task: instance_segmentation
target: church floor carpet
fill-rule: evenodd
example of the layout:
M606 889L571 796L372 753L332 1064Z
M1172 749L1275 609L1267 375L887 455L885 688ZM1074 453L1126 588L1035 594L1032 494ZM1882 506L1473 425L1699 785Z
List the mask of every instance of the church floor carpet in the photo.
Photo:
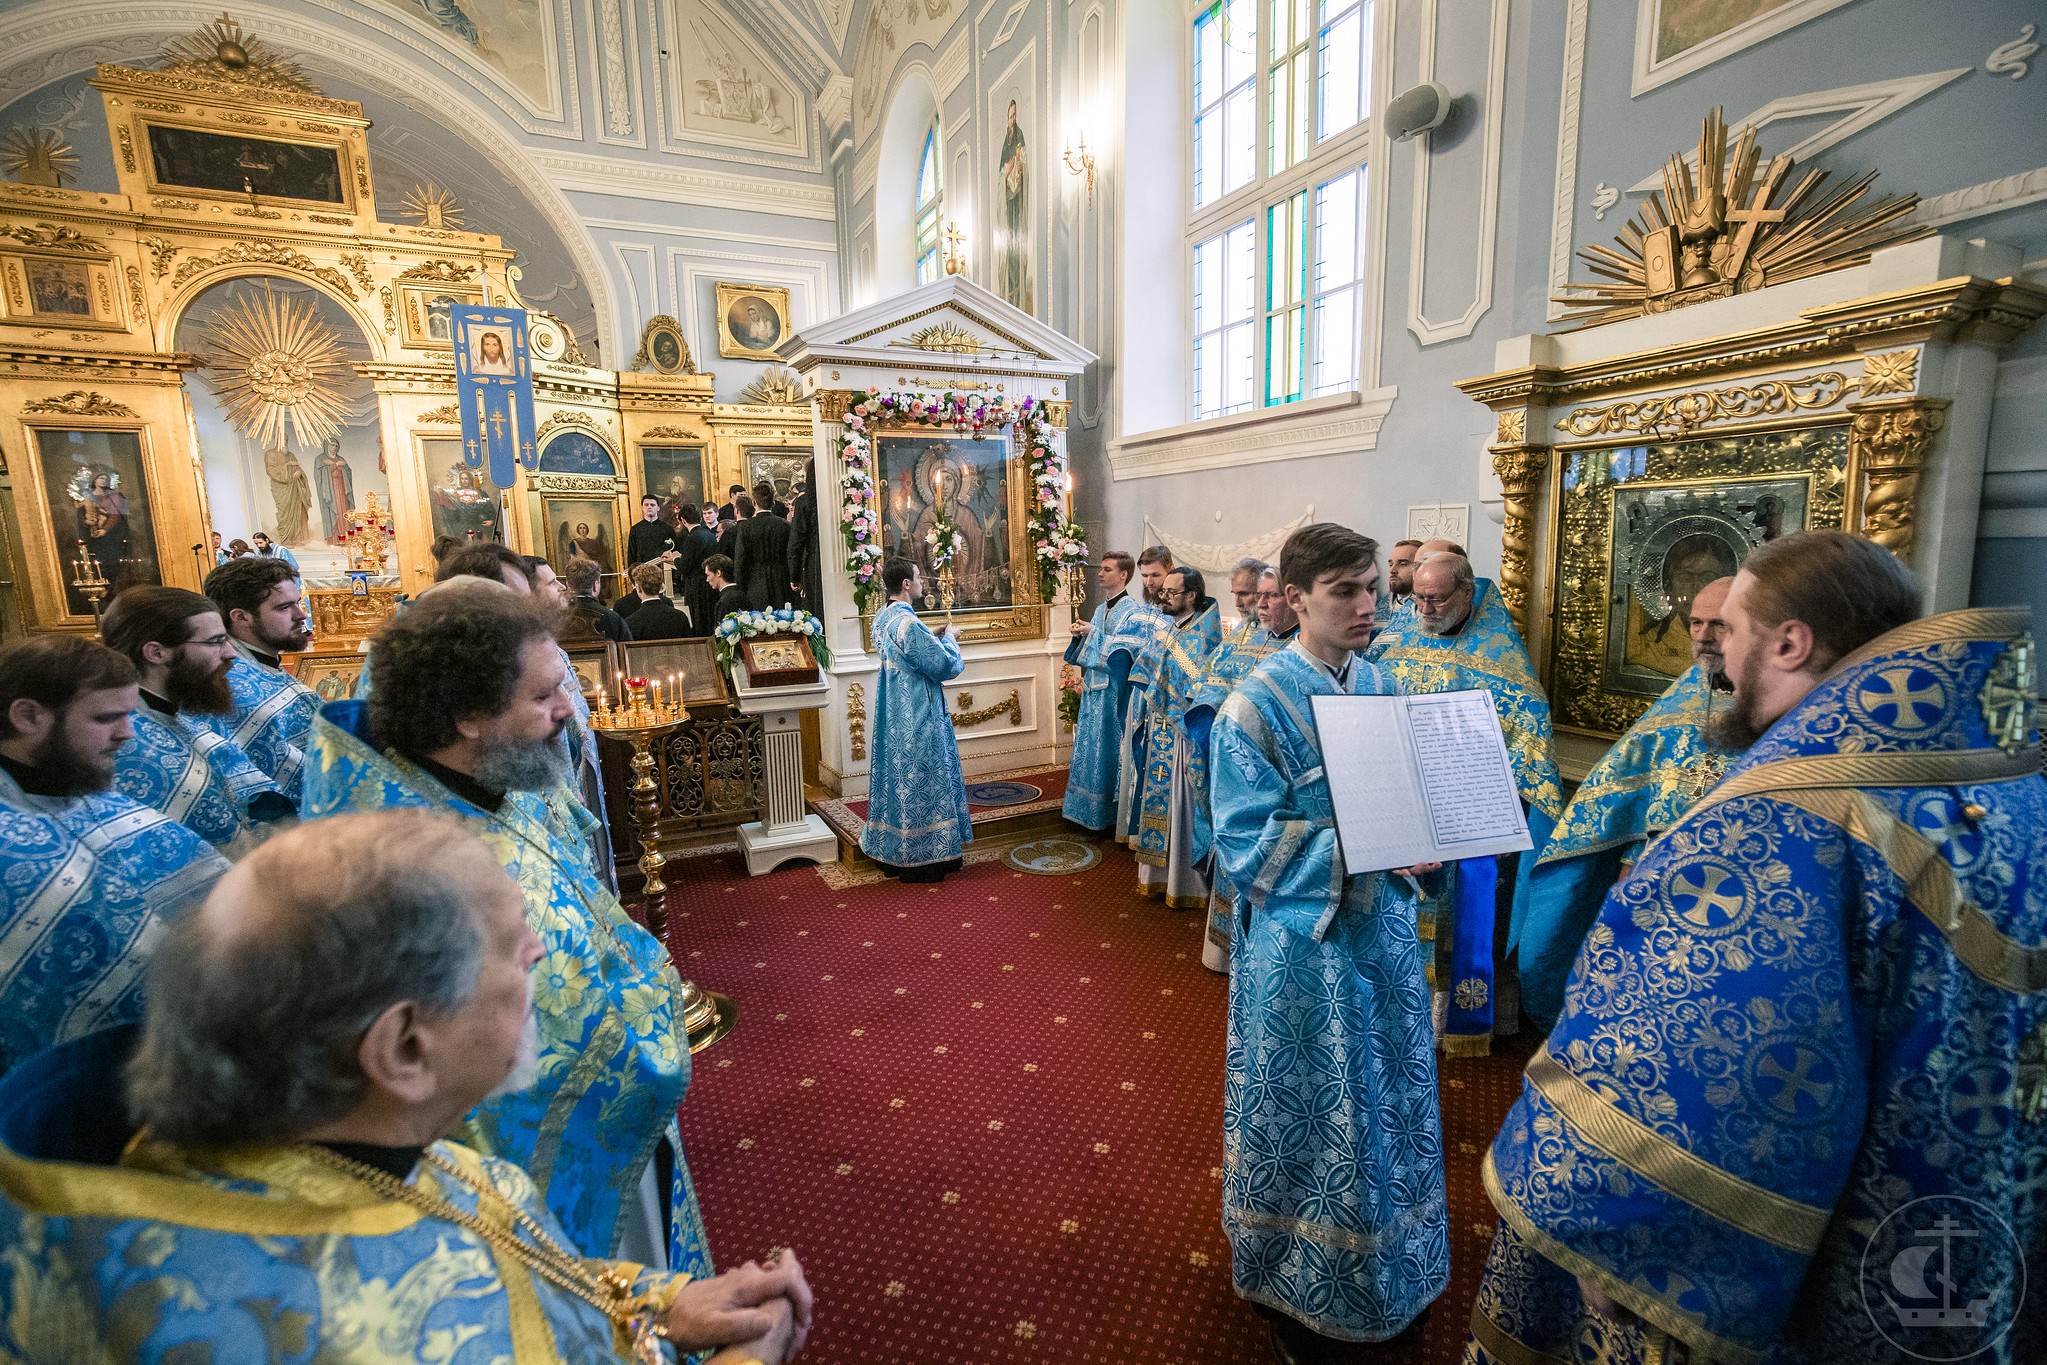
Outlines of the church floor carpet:
M834 891L809 867L748 880L735 857L695 860L669 894L671 941L684 974L738 1000L738 1030L698 1056L680 1124L716 1260L729 1266L785 1243L798 1249L818 1298L818 1317L803 1359L816 1365L950 1365L967 1362L1270 1361L1265 1324L1231 1291L1229 1249L1220 1227L1222 1066L1226 981L1199 965L1201 917L1141 897L1128 851L1110 844L1100 865L1072 878L1029 877L995 862L970 865L938 887L866 886ZM1479 1181L1478 1160L1518 1090L1519 1056L1442 1063L1453 1275L1418 1348L1397 1352L1345 1351L1345 1359L1449 1364L1458 1358L1494 1218Z

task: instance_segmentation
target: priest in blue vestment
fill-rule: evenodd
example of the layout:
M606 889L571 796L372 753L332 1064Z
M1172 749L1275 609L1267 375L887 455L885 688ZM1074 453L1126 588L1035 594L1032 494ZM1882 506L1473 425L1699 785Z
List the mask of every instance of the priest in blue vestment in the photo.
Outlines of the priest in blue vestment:
M1561 781L1553 755L1549 706L1531 659L1492 581L1475 577L1467 558L1427 543L1413 573L1410 608L1397 610L1366 653L1395 681L1394 691L1411 694L1483 689L1493 695L1534 847L1540 850L1563 809ZM1485 1055L1496 1024L1503 1035L1518 1031L1519 1002L1512 975L1495 983L1497 901L1502 891L1512 900L1504 953L1511 962L1527 912L1534 858L1528 854L1464 860L1452 866L1442 895L1424 915L1423 936L1433 944L1431 980L1447 1016L1443 1044L1453 1056Z
M137 703L136 673L126 657L78 636L50 633L16 641L0 650L0 1073L54 1043L141 1017L142 970L165 924L198 903L229 866L209 845L163 813L110 790L116 754L131 734L130 714Z
M1724 725L1732 747L1751 746L1718 787L1652 844L1608 898L1569 975L1562 1018L1529 1065L1522 1092L1484 1162L1485 1185L1502 1218L1475 1307L1467 1363L1595 1359L1626 1365L1678 1359L1808 1365L1846 1361L1961 1360L2013 1365L2040 1360L2047 1313L2036 1275L2047 1262L2047 1203L2040 1194L2047 1079L2047 803L2035 718L2036 660L2026 607L1976 608L1921 618L1917 584L1890 551L1841 531L1787 535L1750 552L1724 605L1732 699Z
M1164 638L1172 627L1172 619L1163 609L1165 579L1175 565L1170 550L1160 544L1141 551L1138 562L1140 601L1118 624L1110 642L1110 651L1129 655L1129 690L1119 747L1114 836L1117 842L1129 845L1137 840L1141 802L1148 694L1163 654Z
M1638 859L1646 843L1674 823L1721 778L1733 758L1712 735L1717 690L1727 688L1722 647L1725 624L1719 612L1733 581L1729 576L1701 587L1686 608L1693 663L1589 771L1537 857L1532 875L1529 916L1520 936L1520 976L1523 1010L1545 1031L1554 1025L1561 1010L1564 979L1608 891Z
M1122 622L1141 605L1127 590L1135 565L1128 552L1110 551L1103 554L1097 577L1106 599L1089 620L1074 622L1064 662L1081 667L1083 677L1080 708L1074 729L1074 744L1062 809L1064 817L1092 831L1103 832L1114 826L1120 751L1127 706L1132 655L1127 637L1118 636Z
M1430 1003L1416 921L1421 888L1434 866L1351 875L1338 844L1328 779L1312 716L1313 696L1392 693L1391 679L1355 652L1371 637L1378 572L1373 541L1338 525L1314 524L1293 532L1280 553L1280 578L1300 621L1300 636L1265 660L1223 703L1211 739L1216 851L1224 876L1243 890L1246 913L1231 965L1226 1046L1223 1223L1232 1247L1234 1288L1267 1316L1282 1361L1324 1359L1334 1339L1361 1343L1420 1338L1419 1321L1449 1279L1448 1218Z
M949 623L934 633L919 619L912 604L924 591L921 570L913 561L897 557L883 565L883 586L889 600L872 625L873 642L880 664L873 717L867 817L860 839L861 850L889 873L911 883L934 883L962 865L963 846L974 837L955 733L946 709L942 683L959 675L965 665L954 629Z
M457 820L388 811L306 823L276 838L228 874L204 905L170 927L150 968L144 1023L98 1032L36 1056L0 1081L0 1359L114 1365L320 1361L332 1365L459 1365L664 1362L701 1351L712 1365L782 1365L803 1346L813 1300L792 1252L711 1279L608 1258L584 1258L528 1172L448 1139L476 1103L530 1083L537 1068L531 998L547 949L523 919L519 891Z
M700 1273L710 1264L707 1243L675 1122L691 1073L680 981L665 946L632 920L590 866L583 833L592 817L574 800L556 803L570 758L561 741L570 711L550 610L499 583L445 582L384 628L369 659L376 676L369 701L329 703L316 721L305 786L307 817L397 808L452 813L483 841L524 894L528 922L548 949L535 985L543 1063L537 1084L521 1093L490 1098L467 1122L465 1142L526 1168L581 1251ZM663 1179L657 1149L665 1142L673 1156L673 1176Z
M205 594L219 609L236 655L227 676L234 706L225 723L229 736L294 803L299 799L306 744L321 698L282 667L282 654L306 650L313 639L296 569L287 561L247 555L215 569L206 579Z
M140 586L125 590L110 603L100 625L103 642L128 658L139 674L141 703L131 716L133 738L117 755L114 783L124 795L167 814L234 860L275 827L296 815L296 805L227 733L234 699L226 676L236 657L218 608L203 595L172 587Z
M1193 800L1188 781L1182 717L1221 638L1219 605L1205 590L1204 578L1197 569L1181 565L1166 575L1165 604L1173 628L1161 634L1150 655L1144 707L1146 724L1140 735L1138 829L1131 845L1141 893L1162 898L1173 909L1203 908L1208 903L1209 887L1193 853Z

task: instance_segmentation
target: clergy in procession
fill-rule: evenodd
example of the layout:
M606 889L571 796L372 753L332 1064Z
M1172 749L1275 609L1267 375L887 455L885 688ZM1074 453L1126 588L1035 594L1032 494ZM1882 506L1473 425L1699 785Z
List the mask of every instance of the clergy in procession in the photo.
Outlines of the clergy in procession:
M1484 1160L1485 1187L1502 1217L1471 1319L1470 1365L1583 1357L1586 1342L1620 1365L1679 1359L1806 1365L1845 1361L1964 1360L2010 1365L2039 1361L2047 1314L2036 1271L2047 1262L2047 1207L2039 1188L2047 1074L2047 791L2034 717L2035 659L2027 607L1984 607L1922 617L1913 574L1885 548L1838 530L1792 533L1750 551L1723 606L1732 697L1721 727L1738 759L1723 782L1650 846L1608 897L1568 979L1562 1018L1527 1068L1522 1093Z
M859 840L861 850L891 875L914 884L936 883L962 865L962 847L974 837L955 733L947 714L942 684L959 675L965 665L953 625L947 624L934 634L918 617L913 604L924 593L921 569L911 560L895 556L884 563L882 577L887 603L873 621L873 641L880 664L873 718L867 819Z
M1470 563L1448 541L1424 541L1412 580L1412 610L1396 612L1367 652L1404 694L1489 690L1494 700L1535 850L1542 848L1563 807L1561 781L1553 755L1549 705L1525 646L1492 581L1474 577ZM1433 943L1432 979L1444 1018L1444 1044L1453 1056L1485 1055L1493 1032L1518 1032L1519 999L1513 972L1495 981L1495 961L1503 951L1510 963L1527 913L1532 853L1460 861L1445 879L1443 895L1424 917L1423 937ZM1498 920L1505 915L1508 930L1504 947L1498 943Z
M1412 609L1412 577L1423 542L1415 539L1403 539L1396 542L1389 552L1387 564L1387 581L1388 605L1392 610Z
M124 656L79 636L50 632L13 642L0 649L0 1073L57 1042L141 1017L143 969L166 924L198 904L229 866L207 843L164 814L111 790L117 752L131 738L130 714L138 704L136 671Z
M144 1022L100 1032L36 1057L0 1082L0 1355L6 1360L171 1365L180 1362L532 1362L663 1361L706 1352L709 1365L783 1365L804 1344L813 1300L793 1252L711 1278L584 1255L533 1178L514 1164L448 1140L478 1103L529 1084L536 1070L531 997L548 951L521 915L521 896L487 850L454 819L392 812L308 822L272 841L227 876L203 906L170 927L150 969Z
M1108 644L1112 653L1127 653L1131 659L1129 679L1130 688L1119 749L1115 837L1118 843L1134 844L1138 836L1147 722L1147 698L1172 620L1162 607L1166 578L1174 566L1170 549L1158 544L1141 551L1138 561L1141 602L1118 622Z
M1334 830L1331 790L1311 713L1313 696L1391 693L1392 679L1359 655L1376 619L1375 542L1344 527L1323 522L1294 531L1280 553L1280 579L1301 626L1297 638L1262 662L1223 703L1212 737L1215 841L1222 876L1246 892L1248 924L1233 952L1227 1020L1223 1224L1232 1246L1233 1284L1271 1323L1274 1351L1287 1364L1332 1359L1334 1341L1377 1342L1420 1337L1419 1320L1448 1283L1448 1216L1430 1005L1416 925L1420 887L1434 867L1351 874Z
M1693 663L1591 769L1538 855L1532 877L1528 920L1521 933L1519 955L1522 1008L1544 1032L1554 1026L1561 1009L1565 979L1585 935L1614 883L1625 877L1647 842L1673 824L1719 780L1732 758L1713 735L1716 693L1729 688L1723 652L1725 624L1721 611L1733 578L1709 582L1686 606Z
M115 596L100 622L103 643L129 659L139 675L139 704L132 716L133 737L117 754L114 783L122 793L173 818L233 860L243 855L275 825L293 818L296 806L227 734L226 723L235 708L227 674L237 657L217 606L203 595L171 587L137 586Z
M1187 771L1187 746L1180 721L1221 638L1219 604L1206 593L1204 578L1196 568L1181 565L1166 576L1165 605L1173 627L1159 637L1146 696L1138 832L1132 845L1141 893L1162 898L1174 909L1205 908L1210 890L1203 874L1195 865L1192 803Z
M1081 708L1074 727L1074 745L1062 808L1065 818L1093 832L1104 832L1114 825L1120 750L1128 698L1128 681L1132 655L1128 648L1110 649L1124 618L1139 607L1128 589L1136 565L1125 551L1104 552L1097 575L1105 600L1089 619L1073 621L1064 662L1082 668Z
M321 700L313 690L283 669L281 655L308 649L313 638L297 571L286 561L249 556L218 567L205 580L205 596L218 607L237 657L226 674L234 705L227 722L228 735L294 803L299 799L305 744Z
M1268 585L1274 600L1271 616L1293 630L1298 624L1278 591L1277 570L1255 558L1245 558L1235 567L1230 583L1242 621L1211 656L1182 716L1192 823L1190 857L1210 883L1202 961L1212 971L1227 972L1239 898L1219 873L1213 854L1212 789L1209 779L1209 752L1213 719L1223 701L1251 671L1282 644L1265 625Z
M563 687L565 664L552 634L555 612L499 583L465 581L440 584L379 633L368 666L376 674L369 701L329 703L316 722L305 791L308 817L391 808L448 811L480 837L523 894L527 921L547 948L535 983L543 1066L535 1087L488 1100L469 1120L465 1141L526 1168L580 1251L701 1274L709 1254L674 1119L691 1077L687 1041L676 1000L681 984L664 946L631 920L591 864L588 846L548 800L563 794L573 759L564 741L572 708ZM673 1178L664 1181L655 1148L665 1140L673 1154Z

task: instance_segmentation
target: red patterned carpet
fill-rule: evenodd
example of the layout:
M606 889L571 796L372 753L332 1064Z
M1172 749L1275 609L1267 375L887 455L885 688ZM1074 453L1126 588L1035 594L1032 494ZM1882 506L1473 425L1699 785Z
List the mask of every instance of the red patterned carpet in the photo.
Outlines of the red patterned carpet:
M808 867L747 880L734 857L692 862L670 898L672 939L685 974L739 1002L737 1032L698 1056L681 1128L717 1260L732 1264L786 1242L799 1250L820 1304L806 1362L1270 1361L1264 1323L1231 1292L1228 1245L1219 1226L1222 1069L1226 981L1199 965L1200 916L1141 898L1128 852L1111 845L1100 865L1075 879L1026 876L995 862L969 867L936 888L887 883L834 892ZM1518 1090L1519 1057L1445 1063L1443 1090L1454 1274L1420 1348L1386 1360L1456 1361L1494 1219L1478 1180L1478 1158Z

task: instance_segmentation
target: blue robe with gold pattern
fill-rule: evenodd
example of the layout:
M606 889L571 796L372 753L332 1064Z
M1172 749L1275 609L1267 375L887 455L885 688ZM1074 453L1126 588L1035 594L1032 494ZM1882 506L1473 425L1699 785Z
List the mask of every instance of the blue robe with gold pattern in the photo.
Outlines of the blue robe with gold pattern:
M678 1000L681 982L664 946L631 919L590 868L583 833L592 817L573 801L548 802L537 792L511 792L495 813L473 806L401 755L379 749L369 732L366 702L328 703L315 722L305 788L307 817L388 808L437 809L456 816L484 842L523 894L527 921L548 951L535 970L534 1002L542 1035L540 1079L525 1092L487 1100L465 1121L464 1142L524 1167L583 1255L607 1256L620 1244L622 1205L635 1199L658 1140L666 1133L676 1152L669 1267L708 1275L709 1252L674 1119L690 1079L690 1058Z
M1116 838L1119 843L1133 844L1138 833L1144 772L1142 762L1147 732L1147 697L1163 652L1163 641L1172 629L1172 618L1149 602L1141 602L1118 623L1108 645L1112 654L1123 654L1129 659L1128 672L1129 689L1123 731L1119 738Z
M939 639L904 602L892 602L875 617L871 632L882 667L876 684L867 818L860 839L861 850L878 862L901 867L947 862L961 856L964 845L972 839L971 818L954 731L946 709L942 683L958 675L965 665L956 638Z
M1226 970L1235 921L1240 909L1238 894L1231 889L1213 858L1212 784L1209 777L1211 733L1218 708L1237 685L1280 646L1253 615L1225 639L1211 655L1202 676L1182 715L1187 779L1192 798L1191 862L1207 871L1210 889L1203 961L1214 970Z
M134 1026L92 1034L30 1061L0 1081L0 1360L84 1365L500 1365L504 1362L615 1362L632 1358L629 1347L595 1305L556 1287L476 1233L398 1202L288 1144L215 1151L183 1150L117 1123L118 1068L134 1043ZM530 1178L516 1166L444 1140L432 1148L492 1196L422 1163L415 1178L421 1190L505 1226L518 1208L566 1250L574 1248ZM620 1265L648 1309L662 1312L688 1278Z
M1310 699L1337 689L1296 643L1265 660L1224 702L1211 738L1216 851L1224 876L1244 893L1246 915L1231 963L1226 1047L1223 1217L1238 1295L1288 1313L1327 1337L1380 1342L1400 1333L1446 1286L1449 1270L1447 1211L1433 1035L1413 882L1390 873L1348 875L1338 843ZM1354 655L1349 691L1370 696L1393 690L1379 670Z
M160 713L145 705L131 714L133 737L117 754L113 786L122 794L165 813L229 857L237 857L258 826L248 813L251 799L280 789L226 733L224 717Z
M1128 694L1128 678L1132 655L1127 645L1112 649L1111 644L1123 619L1140 606L1127 592L1096 607L1087 636L1068 645L1064 660L1083 669L1082 691L1062 815L1091 830L1104 830L1113 825L1121 745Z
M1704 732L1712 707L1709 677L1696 663L1663 694L1593 767L1578 788L1564 814L1535 856L1528 918L1521 933L1519 959L1524 1008L1542 1027L1552 1027L1561 1011L1564 980L1586 932L1623 864L1635 861L1646 841L1671 826L1716 782L1732 760Z
M1187 873L1197 861L1187 844L1173 838L1176 831L1190 824L1181 808L1191 804L1180 720L1221 640L1219 606L1211 599L1192 613L1188 620L1159 635L1145 668L1145 725L1140 768L1139 825L1131 850L1139 864ZM1167 898L1179 907L1171 881L1167 882ZM1207 901L1204 884L1198 904Z
M1928 617L1882 636L1844 659L1743 757L1714 791L1655 842L1607 899L1568 980L1563 1017L1529 1067L1523 1093L1485 1158L1484 1182L1503 1218L1473 1316L1467 1362L1528 1360L1661 1359L1664 1333L1714 1361L1767 1363L1960 1359L2008 1365L2038 1360L2047 1335L2047 1296L2028 1284L2018 1313L2020 1265L2047 1266L2047 786L2028 709L2034 684L2026 608L1981 608ZM1592 1320L1573 1289L1582 1276L1641 1319L1623 1329ZM1981 1319L1929 1326L1907 1317L1951 1307ZM1941 1263L1937 1218L1964 1228Z
M73 798L25 795L9 773L0 772L0 1073L55 1043L141 1017L144 968L165 923L200 904L229 866L204 840L165 814L112 791Z
M318 694L287 672L253 656L253 651L236 639L237 655L227 675L235 708L224 726L229 736L294 804L300 799L304 751L314 718L322 702Z

